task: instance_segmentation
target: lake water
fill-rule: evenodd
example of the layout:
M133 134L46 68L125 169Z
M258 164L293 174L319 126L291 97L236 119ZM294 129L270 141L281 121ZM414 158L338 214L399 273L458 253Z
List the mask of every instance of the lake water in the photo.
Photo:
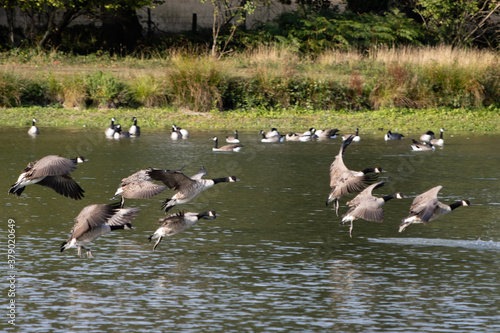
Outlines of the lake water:
M32 139L24 129L0 128L0 172L2 224L0 234L3 253L7 254L8 218L15 221L15 265L9 268L6 254L2 264L6 278L2 280L4 314L13 299L16 328L11 327L7 314L1 317L0 329L24 332L376 332L500 332L500 229L499 225L500 201L500 136L484 136L445 132L445 146L433 152L411 152L408 139L396 142L384 142L383 132L363 133L361 142L350 144L343 159L349 168L357 170L378 165L387 171L380 176L391 179L388 185L373 192L379 196L401 191L408 199L388 201L383 224L356 220L351 239L347 225L342 226L332 207L324 206L329 193L329 167L340 146L341 139L320 142L269 144L261 142L257 133L239 132L244 148L240 153L214 153L211 138L215 133L221 140L231 132L199 132L192 130L189 140L171 141L168 130L148 132L136 139L106 140L102 130L74 129L41 129L42 135ZM189 203L173 208L171 212L215 210L220 216L213 221L203 220L184 232L163 240L154 253L147 238L158 226L161 202L175 193L168 189L156 197L146 200L125 200L126 206L142 208L132 230L117 231L98 238L90 247L95 258L78 257L75 248L60 253L60 244L68 238L76 216L88 204L109 203L121 179L140 169L151 167L177 169L183 166L186 174L193 175L203 164L210 177L237 176L241 182L218 184ZM84 200L76 201L58 195L51 189L36 185L29 186L20 198L6 193L27 163L50 154L73 157L80 153L91 161L79 166L72 176L86 190ZM399 222L407 215L413 197L437 185L444 185L438 197L445 203L467 198L472 203L425 225L413 225L398 234ZM10 275L15 275L15 297L8 296ZM352 195L341 199L341 214L346 212L345 203Z

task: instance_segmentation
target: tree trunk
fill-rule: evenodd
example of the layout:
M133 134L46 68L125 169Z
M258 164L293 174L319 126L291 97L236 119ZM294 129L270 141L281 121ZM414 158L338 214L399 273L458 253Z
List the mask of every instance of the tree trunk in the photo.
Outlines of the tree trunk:
M142 26L141 26L135 10L128 9L114 10L108 10L101 8L102 32L101 38L103 46L112 53L123 51L133 51L142 37Z
M8 38L10 43L13 48L15 47L14 25L14 20L15 12L13 8L5 8L8 26L9 34Z

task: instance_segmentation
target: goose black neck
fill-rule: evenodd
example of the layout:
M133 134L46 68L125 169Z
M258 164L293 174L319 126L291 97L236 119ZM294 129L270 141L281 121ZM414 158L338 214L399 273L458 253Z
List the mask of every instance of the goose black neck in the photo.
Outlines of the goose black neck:
M395 194L391 194L391 195L384 196L383 198L384 202L386 202L394 198L395 198Z
M124 229L126 228L131 229L132 227L133 226L129 223L127 223L123 225L114 225L110 226L111 231L116 230Z
M443 131L441 131L440 134L440 139L443 139Z
M365 174L369 173L373 173L376 172L375 168L366 168L361 171Z
M214 140L214 144L215 144L214 148L218 148L218 140L216 137Z
M453 203L448 206L452 209L450 210L453 210L461 206L462 206L462 201L458 201L458 202Z
M211 180L215 183L213 184L216 184L222 182L227 182L231 181L229 179L229 177L224 177L222 178L216 178Z

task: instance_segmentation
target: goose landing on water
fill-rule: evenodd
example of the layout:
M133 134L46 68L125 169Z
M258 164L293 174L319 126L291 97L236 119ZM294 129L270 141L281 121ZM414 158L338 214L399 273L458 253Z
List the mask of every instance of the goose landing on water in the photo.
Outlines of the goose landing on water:
M375 181L378 177L375 173L379 173L383 171L381 168L367 168L361 171L357 171L349 170L344 163L343 160L344 151L351 142L354 135L350 135L342 144L339 152L330 166L330 183L331 191L326 203L327 207L333 201L337 217L338 216L339 206L339 199L345 194L360 192Z
M212 220L219 216L215 211L210 210L206 212L201 213L189 212L180 212L161 219L158 221L163 224L148 238L151 243L151 239L158 239L153 248L153 252L165 236L171 236L179 233L185 230L193 225L200 219L205 219Z
M81 156L74 159L69 159L54 155L48 155L39 160L29 163L27 167L23 170L17 181L9 190L9 194L15 194L20 197L26 186L33 184L37 184L51 188L57 192L57 193L76 200L82 199L84 191L69 174L76 169L77 164L88 160Z
M235 182L240 180L234 176L210 179L202 179L203 176L207 174L206 170L202 167L195 175L190 178L186 176L181 172L177 171L157 169L153 169L147 172L150 177L154 180L162 181L168 188L173 189L178 192L170 199L167 199L162 206L162 209L166 212L176 205L186 203L190 201L206 190L221 182Z
M115 193L113 198L119 195L122 197L121 203L121 207L123 208L124 202L124 198L131 199L145 199L150 198L162 192L166 187L165 185L159 185L152 182L150 177L147 172L154 169L147 169L145 170L140 170L126 178L122 179L121 183Z
M470 202L467 200L461 200L449 205L438 202L437 195L442 186L437 186L419 195L414 199L410 208L410 215L403 220L399 228L399 232L403 232L407 227L414 223L421 223L425 224L441 216L449 213L461 206L469 206Z
M369 221L382 222L384 214L382 207L386 202L394 198L403 199L404 195L400 192L382 197L382 198L373 196L372 191L383 186L387 181L383 181L370 185L353 199L346 204L351 207L347 213L342 217L342 224L350 222L350 227L349 231L350 237L352 237L353 221L359 218Z
M76 218L72 233L68 240L62 243L60 250L62 252L67 249L74 247L78 247L78 255L81 256L81 250L85 249L88 258L92 258L91 250L85 246L99 237L114 230L123 229L132 229L131 221L137 216L140 208L127 208L129 209L120 208L120 203L113 204L96 204L85 207Z

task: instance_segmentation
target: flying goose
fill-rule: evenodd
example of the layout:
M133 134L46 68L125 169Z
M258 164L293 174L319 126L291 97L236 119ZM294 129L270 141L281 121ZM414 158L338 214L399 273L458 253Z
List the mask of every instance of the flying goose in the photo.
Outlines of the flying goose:
M371 185L358 194L355 198L348 202L347 205L351 207L345 215L343 215L342 224L350 222L350 227L349 231L350 237L352 237L353 221L359 218L369 221L382 222L384 214L382 207L386 202L394 198L400 199L405 198L403 194L399 192L382 197L376 197L372 195L372 191L383 186L387 181L381 181Z
M440 135L439 139L432 139L431 138L430 143L434 145L443 146L444 144L443 133L445 130L446 129L442 128L440 130Z
M214 151L226 151L239 152L243 146L240 144L229 144L219 147L218 146L218 140L217 136L215 136L211 139L214 141L214 147L211 149Z
M313 134L313 138L316 139L322 140L329 139L333 139L337 137L337 133L339 132L339 129L328 129L324 130L315 130Z
M367 168L361 171L357 171L349 170L345 165L343 161L343 155L346 148L352 141L355 135L350 135L342 144L339 152L330 166L330 183L331 191L326 203L327 207L333 201L334 203L335 210L338 217L339 204L339 200L344 194L360 192L376 180L378 175L372 173L378 173L382 172L382 168Z
M77 164L87 161L84 157L79 156L74 159L69 159L54 155L48 155L39 160L29 163L27 167L23 169L16 183L9 189L9 193L15 194L20 197L26 186L33 184L37 184L49 187L56 191L57 193L76 200L82 199L84 191L69 174L76 169Z
M40 134L40 132L37 126L35 125L37 121L37 119L33 118L32 122L32 126L29 128L28 133L28 134L32 135L36 135Z
M420 142L413 139L412 140L413 144L411 145L410 145L413 151L434 151L435 149L434 145L432 143L428 142Z
M420 141L425 142L429 142L436 137L434 132L429 130L430 131L428 131L424 133L420 136Z
M238 137L238 130L235 130L234 133L236 135L232 136L226 136L226 142L229 143L235 144L236 143L240 143L240 141Z
M268 143L272 143L283 142L285 136L277 135L273 135L268 137L264 131L262 130L258 133L263 136L262 137L261 142ZM269 131L268 133L270 133Z
M410 208L410 215L403 219L398 232L403 232L408 226L414 223L421 223L425 224L441 216L449 213L461 206L469 206L470 202L467 200L461 200L449 205L439 202L436 196L442 187L441 185L433 188L419 195L414 199Z
M393 132L392 132L389 130L384 137L385 142L386 141L395 140L402 140L404 136L404 135L399 133Z
M140 136L141 133L140 126L137 125L137 118L134 116L132 119L133 123L134 124L130 127L129 132L131 136Z
M179 127L174 124L172 126L173 130L180 132L180 134L183 136L180 138L184 139L186 139L188 138L190 134L188 130Z
M152 169L146 173L153 179L161 181L168 187L177 191L171 199L167 199L162 206L166 213L167 211L176 205L185 203L190 201L206 190L221 182L235 182L240 180L234 176L210 179L201 179L207 173L203 166L195 175L190 178L186 176L181 172L177 171L157 169Z
M111 119L111 123L109 127L105 129L105 136L109 138L113 138L115 133L115 126L114 122L117 120L113 117Z
M119 125L115 125L115 131L113 137L115 139L128 138L130 137L130 133L127 131L123 131L121 127L121 125L117 124Z
M342 136L343 141L347 140L351 135L353 136L352 141L353 142L359 142L361 139L359 135L359 128L356 128L356 131L354 135L351 134L347 134Z
M200 219L205 219L212 220L219 216L215 211L210 210L202 213L188 212L180 212L160 219L159 222L163 224L148 238L151 243L152 238L153 239L159 238L158 239L153 248L153 252L161 241L163 237L167 236L171 236L181 232L192 226L194 224Z
M75 223L72 229L71 234L67 241L63 242L61 246L60 251L74 247L78 247L78 255L81 256L81 250L85 248L88 259L93 257L90 249L84 246L101 236L114 230L123 229L132 229L131 221L137 216L140 208L120 208L120 202L111 204L97 204L85 206L76 218Z
M133 174L123 179L122 179L121 183L115 193L113 198L119 195L122 197L121 203L121 207L123 208L124 202L124 198L133 199L147 199L152 197L162 192L166 187L165 185L159 185L150 181L151 179L147 172L153 169L146 169L144 170L140 170Z

